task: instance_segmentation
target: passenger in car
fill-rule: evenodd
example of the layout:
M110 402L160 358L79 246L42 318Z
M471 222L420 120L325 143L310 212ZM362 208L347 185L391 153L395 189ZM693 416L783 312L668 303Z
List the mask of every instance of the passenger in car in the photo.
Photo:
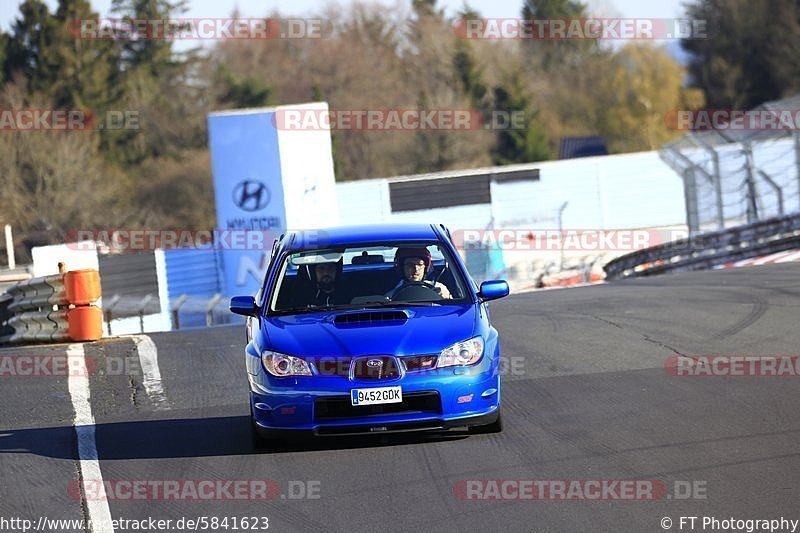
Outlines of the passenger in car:
M410 285L417 284L421 284L426 285L437 292L443 298L451 300L452 296L449 290L444 284L425 279L426 275L432 270L432 264L431 255L427 248L423 247L402 247L397 249L394 261L396 269L400 271L402 278L395 287L386 294L388 298L392 299L402 290Z
M343 265L343 260L335 262L318 263L313 265L308 265L309 273L311 280L311 286L304 298L304 305L325 306L346 304L350 303L351 296L341 281L341 277Z

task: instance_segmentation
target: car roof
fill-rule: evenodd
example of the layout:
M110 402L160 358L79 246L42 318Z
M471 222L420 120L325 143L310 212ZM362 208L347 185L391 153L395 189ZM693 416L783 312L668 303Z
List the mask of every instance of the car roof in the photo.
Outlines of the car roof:
M328 247L346 246L350 244L364 244L372 242L393 241L440 240L439 236L430 224L372 224L364 225L342 226L301 231L289 231L284 238L285 245L288 249L295 250Z

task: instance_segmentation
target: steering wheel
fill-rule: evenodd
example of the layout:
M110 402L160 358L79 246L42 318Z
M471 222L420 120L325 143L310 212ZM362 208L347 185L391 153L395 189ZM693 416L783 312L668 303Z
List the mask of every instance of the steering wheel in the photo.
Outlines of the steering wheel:
M442 300L442 296L434 287L427 283L421 282L406 282L403 287L394 294L392 301L419 301Z

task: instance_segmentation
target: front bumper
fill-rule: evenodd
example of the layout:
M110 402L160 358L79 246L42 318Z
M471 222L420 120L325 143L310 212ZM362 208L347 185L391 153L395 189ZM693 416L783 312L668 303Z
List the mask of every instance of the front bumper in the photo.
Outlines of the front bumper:
M444 419L440 418L421 418L400 422L387 422L378 424L374 421L367 422L361 419L345 424L318 424L309 428L263 426L257 421L254 427L263 438L282 437L299 437L366 435L372 435L426 431L444 431L449 429L492 424L497 421L500 412L499 406L485 414L472 415L465 417Z
M379 434L412 431L442 430L465 426L489 424L497 419L500 402L500 380L496 365L477 365L476 367L441 369L405 375L402 379L390 381L352 381L346 378L326 377L270 379L263 375L250 376L250 398L255 428L264 436L292 433L300 435L342 435ZM386 412L366 406L343 407L344 402L350 402L350 389L391 386L401 385L405 405L385 404L393 407ZM321 408L320 400L343 406L335 415ZM438 396L438 402L429 401L433 395Z

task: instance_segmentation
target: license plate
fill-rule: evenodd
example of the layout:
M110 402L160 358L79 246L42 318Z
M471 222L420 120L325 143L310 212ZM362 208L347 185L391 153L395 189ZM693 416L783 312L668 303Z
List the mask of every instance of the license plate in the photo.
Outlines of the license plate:
M402 402L402 390L400 386L373 388L363 389L351 389L351 402L353 406L360 405L369 405L378 404L397 403Z

